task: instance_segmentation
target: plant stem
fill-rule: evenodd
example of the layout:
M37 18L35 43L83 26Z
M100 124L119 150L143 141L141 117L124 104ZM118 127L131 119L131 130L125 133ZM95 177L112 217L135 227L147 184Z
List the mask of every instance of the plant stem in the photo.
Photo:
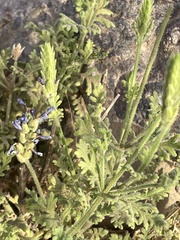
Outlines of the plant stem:
M46 200L44 196L43 192L38 179L36 174L29 160L27 160L23 163L25 163L29 171L30 172L35 184L39 194L44 203L45 204L46 204Z
M62 145L64 149L67 160L69 165L70 171L72 174L72 176L75 176L76 174L74 168L74 164L72 159L68 151L68 148L65 137L64 136L60 123L58 119L58 116L55 115L54 122L55 120L55 124L59 133L59 136L62 142Z
M150 57L145 73L143 77L142 83L141 83L139 91L135 101L134 104L131 114L126 124L127 124L126 130L125 134L123 138L123 142L124 144L127 139L130 127L132 123L140 100L142 96L143 91L151 70L156 56L157 54L160 43L161 40L168 22L172 11L172 7L170 6L167 11L164 19L161 25L159 33L156 40Z
M156 129L158 127L161 120L161 116L159 113L159 115L153 123L144 137L136 148L134 152L129 159L128 158L127 164L132 164L137 157L139 153L141 150L145 145Z
M126 194L138 191L145 189L149 189L150 188L154 189L160 186L157 184L143 184L141 185L136 186L134 187L129 187L125 189L120 189L110 193L115 195L114 196ZM145 198L146 200L146 195ZM141 199L142 201L142 198Z
M85 214L78 222L74 224L74 226L67 231L66 236L74 236L83 226L88 220L92 214L96 211L97 207L99 206L103 199L103 197L99 197L101 196L97 197Z
M11 109L12 103L13 94L13 90L11 90L9 94L8 100L6 113L6 117L5 124L7 125L9 121Z
M11 86L11 88L9 94L7 106L6 115L5 124L7 125L9 121L11 110L13 95L14 86L16 78L16 75L13 75ZM14 62L14 66L17 70L17 61Z
M161 130L161 131L159 135L154 142L152 146L151 151L149 151L149 154L145 161L143 162L142 163L138 170L138 172L142 172L152 159L155 153L159 147L160 144L165 136L169 130L171 125L167 126L164 126Z
M132 78L130 77L128 85L128 91L131 97L131 98L128 104L124 121L123 120L123 125L122 132L120 138L119 143L124 144L126 141L128 136L129 130L129 129L131 125L128 124L129 120L129 118L132 108L132 106L134 98L134 94L131 93L132 88L134 87L137 74L138 67L140 56L141 49L142 43L139 39L137 49L135 62L134 69L132 74Z

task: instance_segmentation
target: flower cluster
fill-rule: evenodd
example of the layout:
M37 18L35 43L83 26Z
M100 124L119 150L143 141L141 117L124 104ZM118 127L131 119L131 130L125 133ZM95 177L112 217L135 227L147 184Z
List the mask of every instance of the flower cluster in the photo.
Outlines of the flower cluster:
M18 130L20 131L19 140L19 142L13 144L10 148L7 154L8 156L14 154L16 154L17 157L20 162L26 162L24 161L31 159L32 153L36 154L40 156L44 155L40 152L36 152L34 149L40 140L50 140L52 136L45 136L41 135L41 130L39 129L39 125L43 122L48 119L48 115L54 110L54 107L51 107L46 110L40 117L36 118L35 118L33 109L27 110L26 105L19 97L18 99L18 103L22 105L26 109L26 113L21 113L23 114L16 119L16 120L12 121L13 126Z

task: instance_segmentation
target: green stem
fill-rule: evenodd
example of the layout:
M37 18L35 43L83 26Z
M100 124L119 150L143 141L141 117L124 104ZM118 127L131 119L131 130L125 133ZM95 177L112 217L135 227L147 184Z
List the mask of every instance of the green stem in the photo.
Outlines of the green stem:
M99 206L103 199L103 197L99 197L101 196L97 197L95 201L93 203L89 209L85 214L78 222L74 224L74 226L69 229L66 234L66 236L74 236L83 226L94 213L96 210L98 206Z
M11 109L13 96L13 90L11 90L11 93L10 91L7 104L6 117L5 124L7 125L9 121Z
M99 174L100 176L100 188L102 192L104 190L105 180L105 158L106 157L102 156L100 162Z
M130 113L131 113L133 101L134 99L134 94L132 95L127 107L125 118L123 122L123 126L119 142L120 143L124 144L126 141L129 131L130 125L128 125ZM130 95L132 94L131 91L135 84L135 82L137 74L138 67L140 56L141 49L142 43L141 41L138 41L138 44L137 49L135 62L134 69L132 74L132 78L130 77L128 85L128 91Z
M128 158L127 164L132 164L137 157L139 153L145 145L154 132L157 128L158 127L161 120L161 116L159 113L159 115L153 123L149 129L149 130L136 148L134 152L129 159Z
M9 121L11 110L12 105L13 93L15 83L16 77L16 75L14 75L12 79L11 88L8 99L6 114L5 124L7 125ZM17 68L17 61L14 62L14 67Z
M135 85L136 79L138 68L140 56L141 51L142 41L140 40L138 40L137 52L136 53L136 58L133 72L132 83L131 87L133 87Z
M136 113L137 108L140 100L142 96L143 91L151 70L156 56L157 54L160 43L161 40L168 22L172 11L172 7L169 7L167 11L164 19L161 25L159 33L154 45L149 61L144 75L143 78L137 97L134 103L134 106L131 113L129 120L127 121L127 125L126 129L129 130L131 125L132 125L133 120ZM126 131L126 135L124 135L123 140L124 143L127 140L128 134L130 132Z
M74 168L74 164L72 159L68 151L68 147L66 143L66 140L63 133L60 123L58 119L58 116L55 116L54 120L59 133L59 136L62 142L62 145L64 149L67 160L68 161L70 170L72 174L72 176L75 176L76 174Z
M145 161L143 162L142 163L138 170L138 172L142 172L150 162L152 159L155 153L158 149L160 144L169 130L170 129L170 125L168 126L164 126L161 130L160 134L159 135L156 139L152 145L151 150L150 152L149 150L149 154Z
M29 171L30 172L35 184L39 194L44 203L45 204L46 204L46 200L44 196L43 192L38 179L36 174L29 160L27 160L23 163L25 163Z
M154 189L160 186L157 184L141 184L143 185L139 185L134 187L129 187L125 189L121 189L114 191L111 192L112 196L114 193L114 196L118 196L124 194L126 194L138 191L145 189L149 189L150 188ZM141 199L142 201L142 198Z

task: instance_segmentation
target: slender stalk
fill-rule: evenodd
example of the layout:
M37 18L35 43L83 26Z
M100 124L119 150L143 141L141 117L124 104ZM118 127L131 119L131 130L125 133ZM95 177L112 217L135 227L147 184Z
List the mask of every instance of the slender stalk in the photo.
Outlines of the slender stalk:
M39 194L44 203L45 204L46 204L46 200L44 196L43 191L40 185L39 181L35 172L29 160L27 160L23 163L25 163L29 171L30 172L35 184Z
M102 192L104 190L105 182L105 158L106 157L102 156L100 162L99 175L100 175L99 179L100 177L100 188Z
M160 186L157 184L143 184L133 187L129 187L125 189L121 189L111 192L112 196L114 193L114 196L117 196L130 193L145 189L149 189L150 188L155 189L155 188ZM145 196L145 199L147 199L147 196ZM142 201L142 198L141 199Z
M153 144L150 152L149 153L148 157L146 159L141 165L138 170L138 172L142 172L148 164L149 164L153 157L155 153L158 149L160 144L169 130L171 125L169 126L164 126L161 131L159 135L156 140L155 140Z
M157 54L160 43L161 40L168 22L172 11L172 7L170 6L167 11L164 19L161 25L159 33L156 40L150 57L145 73L141 84L140 87L136 100L135 100L133 108L130 116L127 122L126 132L125 133L123 139L123 143L125 143L127 139L130 127L131 127L139 102L142 96L143 91L151 70L156 56Z
M7 125L9 121L11 109L13 96L13 90L11 90L8 97L7 107L6 114L5 124Z
M7 106L6 115L5 124L7 125L9 121L11 110L13 96L13 92L16 78L15 74L12 79L11 88L10 92L9 93L8 101ZM14 67L17 68L17 61L14 62Z
M156 119L152 125L149 129L149 130L141 141L137 148L136 148L134 152L129 159L128 158L127 164L129 164L133 163L135 159L136 159L138 155L141 150L145 145L156 129L158 127L161 120L161 115L159 115Z
M119 142L120 143L124 144L126 140L127 136L129 132L129 129L131 125L128 124L129 120L129 117L131 112L134 99L134 94L133 94L128 104L126 112L124 121L123 122L123 126ZM128 91L131 91L132 87L134 87L137 74L138 67L140 56L141 49L142 43L143 42L139 40L138 42L136 54L134 69L132 74L132 78L130 77L128 85Z
M142 41L143 40L139 39L138 42L136 56L134 68L133 72L132 81L132 86L130 87L133 87L135 85L136 79L138 68L140 56L141 51Z
M72 159L68 151L68 147L66 143L66 140L63 133L60 123L58 119L58 116L55 116L54 120L55 122L55 124L58 130L60 139L61 139L63 148L64 148L65 153L68 163L69 163L70 171L72 174L73 177L75 175L74 164Z
M75 223L73 227L72 227L67 231L66 236L74 236L83 226L93 214L96 210L97 208L103 200L103 197L99 197L101 196L97 197L95 201L93 202L91 206L87 211L83 217L76 223Z
M42 183L43 182L45 177L46 177L46 172L47 174L50 165L52 152L53 150L53 145L51 141L50 140L48 147L46 156L43 162L43 164L39 179L40 179L40 183ZM56 132L56 126L55 121L53 121L51 129L51 133L50 135L52 138L53 140Z

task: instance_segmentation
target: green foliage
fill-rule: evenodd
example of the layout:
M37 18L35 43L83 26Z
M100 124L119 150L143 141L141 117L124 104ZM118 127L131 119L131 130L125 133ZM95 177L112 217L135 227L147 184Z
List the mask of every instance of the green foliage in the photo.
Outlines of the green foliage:
M88 33L99 34L101 33L101 29L99 25L99 22L101 25L105 25L107 27L114 27L114 24L104 16L108 16L112 15L112 12L108 9L105 8L110 1L104 0L98 1L98 2L95 0L92 1L88 0L84 1L78 0L74 0L76 6L76 10L79 14L81 21L82 26L85 27L82 29Z
M150 31L151 31L153 26L153 22L151 18L151 14L153 6L153 0L144 0L141 7L138 19L134 22L134 26L136 33L138 41L142 41L145 40L145 39Z
M7 50L3 50L1 51L0 62L0 85L2 88L3 89L8 90L9 86L9 84L5 76L4 71L6 68L7 70L7 66L10 56L10 49L5 49ZM2 95L2 92L1 93Z
M180 134L170 134L170 128L176 118L179 107L179 53L171 58L167 71L163 97L163 107L158 102L158 96L155 92L151 98L151 106L149 118L142 132L137 135L132 133L131 127L135 114L164 30L172 9L168 10L142 81L140 85L136 82L141 47L152 26L151 14L154 2L147 0L143 1L139 16L135 22L135 29L137 45L137 50L134 68L123 82L125 89L125 100L128 106L120 139L116 140L112 133L108 119L103 120L102 116L105 109L106 91L101 81L101 77L94 65L94 61L102 56L91 39L92 35L101 34L101 26L111 27L115 25L108 19L112 12L107 7L109 0L74 0L78 19L74 20L63 14L53 25L41 29L31 22L28 26L38 32L41 40L40 53L39 57L35 50L30 54L28 63L23 63L19 60L23 49L18 43L19 52L18 56L14 56L14 64L9 67L10 49L2 50L0 57L0 84L3 90L0 90L0 138L0 172L2 191L0 191L0 239L51 239L56 240L105 239L131 239L133 234L133 239L149 239L153 236L172 236L173 229L167 230L168 224L164 215L159 213L156 205L158 201L166 197L172 187L178 186L180 178L180 171L176 160L180 144ZM157 169L164 160L174 163L175 168L168 173ZM18 189L14 189L6 183L9 177L18 185ZM112 229L118 229L119 233L103 226L103 221L108 219ZM23 169L28 170L24 174Z
M4 174L5 176L4 171L6 171L10 169L9 164L11 162L11 158L9 158L11 157L7 158L7 154L3 152L1 152L0 155L0 176L4 176Z
M180 78L179 74L180 70L180 54L176 54L170 58L169 64L165 81L164 85L163 98L162 120L162 124L164 124L167 126L169 123L169 121L171 126L173 122L174 122L177 116L179 108L179 103L180 101L178 93L179 93L180 89Z

